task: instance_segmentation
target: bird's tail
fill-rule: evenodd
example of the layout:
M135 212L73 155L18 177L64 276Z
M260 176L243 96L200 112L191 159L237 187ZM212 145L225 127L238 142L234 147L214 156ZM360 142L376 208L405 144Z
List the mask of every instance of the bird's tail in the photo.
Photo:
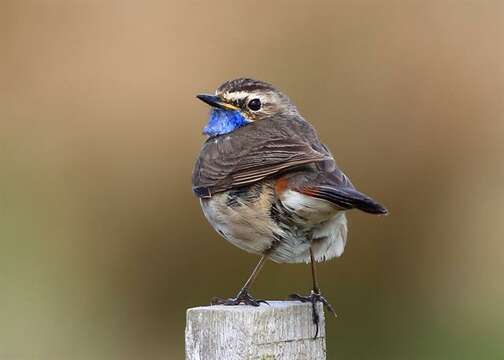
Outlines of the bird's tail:
M348 196L347 201L351 203L353 207L370 214L387 215L388 213L388 209L370 197L356 190L352 190L350 196Z
M375 214L385 215L389 212L385 207L366 195L351 187L340 188L336 187L321 185L323 186L306 186L300 191L304 194L329 201L343 209L351 209L356 208L368 213Z

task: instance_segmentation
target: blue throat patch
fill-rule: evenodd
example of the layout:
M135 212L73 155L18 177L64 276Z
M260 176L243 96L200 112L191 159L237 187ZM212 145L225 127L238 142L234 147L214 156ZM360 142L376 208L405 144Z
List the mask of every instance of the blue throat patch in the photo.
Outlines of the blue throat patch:
M219 109L220 108L215 108L211 110L209 120L207 124L203 130L203 133L209 136L215 136L229 133L251 122L245 118L239 111Z

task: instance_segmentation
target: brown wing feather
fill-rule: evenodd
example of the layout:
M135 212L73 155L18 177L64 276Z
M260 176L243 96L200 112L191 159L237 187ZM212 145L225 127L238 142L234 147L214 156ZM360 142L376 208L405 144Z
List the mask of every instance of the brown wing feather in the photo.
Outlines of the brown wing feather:
M262 120L239 129L230 134L209 139L203 146L193 172L193 191L200 197L208 197L213 194L253 183L288 169L311 163L333 159L329 152L321 145L315 132L311 126L302 119L287 119L279 118Z

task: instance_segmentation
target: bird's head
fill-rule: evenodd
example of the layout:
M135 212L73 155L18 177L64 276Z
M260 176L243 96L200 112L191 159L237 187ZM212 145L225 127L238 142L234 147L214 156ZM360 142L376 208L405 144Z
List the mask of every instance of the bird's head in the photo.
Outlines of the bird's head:
M202 94L196 96L202 101L212 106L208 123L202 132L210 137L229 133L248 124L270 118L277 115L297 115L297 108L290 102L289 98L271 85L264 82L247 78L240 78L227 81L217 88L215 95L210 95Z

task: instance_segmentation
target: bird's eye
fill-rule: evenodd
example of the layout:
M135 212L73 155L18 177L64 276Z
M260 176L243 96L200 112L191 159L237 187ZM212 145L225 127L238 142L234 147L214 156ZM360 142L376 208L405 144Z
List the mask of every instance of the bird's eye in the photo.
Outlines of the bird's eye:
M254 98L248 102L248 106L250 110L254 111L258 111L261 107L261 103L260 99L256 98Z

